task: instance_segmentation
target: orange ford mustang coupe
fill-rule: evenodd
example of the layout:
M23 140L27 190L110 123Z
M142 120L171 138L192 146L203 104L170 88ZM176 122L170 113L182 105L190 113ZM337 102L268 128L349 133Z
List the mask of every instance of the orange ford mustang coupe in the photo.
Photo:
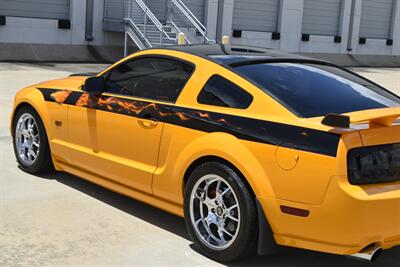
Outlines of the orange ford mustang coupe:
M262 254L271 252L279 245L374 259L380 251L400 244L400 121L400 98L375 83L328 62L275 52L218 45L196 45L143 50L125 58L93 77L82 74L29 86L16 94L11 127L16 157L20 168L29 173L47 172L53 170L67 172L185 218L189 234L202 253L217 261L230 261L257 253Z

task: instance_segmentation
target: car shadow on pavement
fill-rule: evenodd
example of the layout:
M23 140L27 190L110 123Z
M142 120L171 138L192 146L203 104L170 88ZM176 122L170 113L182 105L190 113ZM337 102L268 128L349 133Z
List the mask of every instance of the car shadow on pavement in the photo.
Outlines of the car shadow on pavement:
M92 197L100 201L120 210L149 223L179 236L188 240L190 239L187 234L184 220L181 218L146 204L120 194L114 192L78 177L62 172L54 172L54 173L38 176L45 179L52 179Z
M131 215L188 240L189 238L186 229L184 219L130 198L114 192L72 175L61 172L53 172L55 173L44 175L40 175L41 178L52 179L114 207ZM400 247L384 251L380 257L373 263L349 257L304 250L286 247L282 247L278 252L268 255L252 257L232 263L223 264L230 267L240 267L263 266L274 267L272 266L287 267L291 266L302 267L314 267L318 266L328 267L332 266L357 267L366 266L383 267L395 267L400 266ZM197 251L196 247L193 244L189 246L194 250Z
M292 266L301 267L335 267L339 266L344 267L360 267L364 266L383 267L395 267L400 266L400 249L398 248L387 250L374 262L370 262L345 256L336 255L298 249L292 248L284 248L282 251L269 255L255 257L227 265L233 267L263 266L274 267L294 267Z

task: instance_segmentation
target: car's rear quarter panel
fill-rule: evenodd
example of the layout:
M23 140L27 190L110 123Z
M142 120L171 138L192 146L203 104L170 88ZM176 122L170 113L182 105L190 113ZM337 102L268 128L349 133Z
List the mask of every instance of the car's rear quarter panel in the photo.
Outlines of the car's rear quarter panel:
M261 198L260 202L268 213L268 217L274 232L276 241L280 244L339 254L351 254L356 253L372 243L385 249L400 244L400 182L371 184L367 185L353 185L349 183L347 172L347 153L351 148L400 142L400 130L399 126L391 127L380 127L369 129L367 124L361 132L353 130L344 130L338 148L337 163L333 169L319 161L314 168L326 170L326 175L331 174L328 184L323 194L322 202L316 205L311 203L301 203L287 199ZM281 213L280 205L290 206L308 210L310 215L304 218ZM303 193L310 194L317 183L309 181L305 184L309 189ZM307 160L309 162L318 159L314 157ZM303 176L307 176L307 172L298 173Z
M194 162L199 159L212 156L220 158L229 162L233 165L244 175L254 191L256 195L266 194L273 195L272 188L266 176L265 172L259 161L246 144L248 142L240 140L229 134L220 132L218 133L207 133L199 131L186 129L178 126L170 125L165 125L160 150L159 166L153 179L153 191L157 196L165 198L170 201L183 204L183 192L184 188L183 178L188 167Z

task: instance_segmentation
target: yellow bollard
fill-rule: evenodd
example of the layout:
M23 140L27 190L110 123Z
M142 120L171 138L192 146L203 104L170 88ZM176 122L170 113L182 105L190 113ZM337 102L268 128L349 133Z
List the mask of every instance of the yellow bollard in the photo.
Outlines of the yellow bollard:
M178 34L178 45L184 45L186 43L185 40L185 33L181 32Z
M222 37L222 44L227 45L229 44L229 36L226 36L226 35Z

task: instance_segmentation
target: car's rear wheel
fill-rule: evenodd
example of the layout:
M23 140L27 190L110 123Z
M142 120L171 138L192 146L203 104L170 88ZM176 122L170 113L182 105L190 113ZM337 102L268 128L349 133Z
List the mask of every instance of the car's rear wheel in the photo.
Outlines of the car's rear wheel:
M45 128L39 116L33 108L29 106L23 106L15 114L13 122L13 135L14 153L21 169L29 173L45 173L53 170L53 166Z
M255 246L257 239L257 215L253 197L240 177L233 169L219 162L208 162L202 164L195 169L190 175L187 182L185 194L185 219L189 234L200 251L207 256L218 261L230 261L239 259L250 255L255 252Z

